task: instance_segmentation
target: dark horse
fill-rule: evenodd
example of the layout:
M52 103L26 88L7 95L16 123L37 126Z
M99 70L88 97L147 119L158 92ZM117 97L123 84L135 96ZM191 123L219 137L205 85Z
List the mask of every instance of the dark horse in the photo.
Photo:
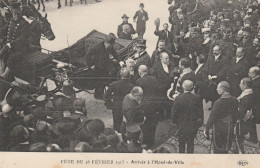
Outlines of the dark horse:
M13 75L22 79L32 84L33 84L37 83L35 77L35 68L36 60L38 63L40 60L39 56L37 60L37 55L42 54L41 53L41 48L40 41L41 37L43 37L49 40L54 40L55 36L51 28L51 24L48 22L47 17L47 13L43 18L40 13L35 13L34 18L30 25L30 32L29 36L31 47L32 45L30 52L25 56L24 57L23 62L18 64L17 65L15 69L18 69L13 71ZM2 83L0 85L0 100L4 98L4 96L8 90L9 86L7 84L7 86ZM28 59L32 57L32 55L36 55L35 57L35 61L32 61Z
M34 49L39 51L41 50L41 46L40 41L42 37L47 39L50 40L54 40L55 38L55 36L52 30L51 25L48 21L47 18L47 14L45 14L45 18L44 16L43 18L39 12L38 16L34 17L34 19L32 23L31 24L31 35L30 37L31 41L31 45Z

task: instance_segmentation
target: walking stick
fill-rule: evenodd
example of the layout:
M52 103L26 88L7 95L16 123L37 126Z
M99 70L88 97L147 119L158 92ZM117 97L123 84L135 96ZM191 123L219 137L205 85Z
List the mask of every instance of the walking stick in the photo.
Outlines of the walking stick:
M241 133L239 132L241 131L240 128L241 130L240 125L241 125L239 120L236 124L235 129L235 142L238 149L239 154L242 154L242 149L241 151L240 145L238 141L239 141L239 137Z

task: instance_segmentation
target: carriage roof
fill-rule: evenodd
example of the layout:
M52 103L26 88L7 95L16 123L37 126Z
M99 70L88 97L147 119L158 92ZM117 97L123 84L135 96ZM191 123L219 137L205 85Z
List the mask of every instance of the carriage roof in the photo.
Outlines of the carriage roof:
M69 47L63 49L51 54L54 58L60 61L66 62L70 62L76 66L80 68L81 68L87 65L86 64L85 61L86 61L85 57L86 53L85 49L88 44L84 43L86 42L86 39L91 38L93 42L94 41L98 42L103 40L109 35L107 35L96 30L92 30L91 32L84 37L80 39L75 43ZM126 52L131 49L135 42L134 40L129 40L121 39L117 38L115 42L114 47L117 53L121 56Z

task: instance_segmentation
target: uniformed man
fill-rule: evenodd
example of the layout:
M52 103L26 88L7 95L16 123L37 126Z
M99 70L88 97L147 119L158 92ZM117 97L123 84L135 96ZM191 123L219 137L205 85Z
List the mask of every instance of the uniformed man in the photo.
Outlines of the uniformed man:
M117 29L117 36L119 37L121 34L123 30L123 25L128 24L130 28L130 34L132 35L136 33L135 29L134 29L132 24L130 23L128 23L128 21L129 17L125 14L121 17L123 19L123 23L120 24Z
M214 103L211 114L210 114L206 127L205 133L206 137L209 137L209 130L212 126L213 128L213 141L214 153L217 154L227 154L230 149L232 144L232 140L235 123L237 121L238 117L238 100L234 97L229 94L230 86L228 82L224 81L223 81L218 84L217 89L218 94L221 95L220 99L219 99Z
M191 60L191 69L195 70L197 66L196 63L196 53L198 53L201 49L201 45L202 47L203 40L199 33L199 29L196 27L191 27L189 32L185 35L187 35L186 39L184 36L184 42L186 43L186 47L187 47L185 56L188 56ZM190 36L189 34L190 32Z
M232 29L230 28L226 28L223 32L223 37L219 42L222 50L222 54L227 57L227 59L230 63L232 59L233 58L235 57L235 48L232 38Z
M9 59L7 65L7 67L5 71L1 76L5 77L3 78L8 78L10 75L11 70L14 73L19 73L19 66L23 66L19 64L29 52L30 50L28 35L30 34L29 27L29 23L22 17L21 12L20 3L14 3L16 4L12 4L12 9L13 17L10 22L9 25L7 35L7 41L5 46L9 51L10 52L1 53L2 55L7 54L9 55Z
M149 55L146 51L146 40L142 39L138 41L136 46L137 48L137 53L135 54L133 59L135 60L135 63L136 71L140 65L146 65L149 69L151 66L151 59Z

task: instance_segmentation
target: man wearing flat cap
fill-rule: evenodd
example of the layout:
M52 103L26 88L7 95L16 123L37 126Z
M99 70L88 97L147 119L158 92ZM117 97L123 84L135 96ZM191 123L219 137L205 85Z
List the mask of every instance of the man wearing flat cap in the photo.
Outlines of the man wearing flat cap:
M129 24L130 30L131 31L129 31L131 35L135 34L136 33L135 29L134 29L132 24L130 23L128 23L128 21L129 17L125 14L121 17L123 19L123 23L120 24L117 29L117 36L119 37L123 31L123 25L127 24L128 26Z
M143 38L143 36L146 30L146 21L150 20L149 19L148 17L148 13L142 8L144 8L144 4L142 3L138 6L140 7L140 11L139 9L135 14L133 18L134 22L138 23L136 25L136 31L139 37Z

